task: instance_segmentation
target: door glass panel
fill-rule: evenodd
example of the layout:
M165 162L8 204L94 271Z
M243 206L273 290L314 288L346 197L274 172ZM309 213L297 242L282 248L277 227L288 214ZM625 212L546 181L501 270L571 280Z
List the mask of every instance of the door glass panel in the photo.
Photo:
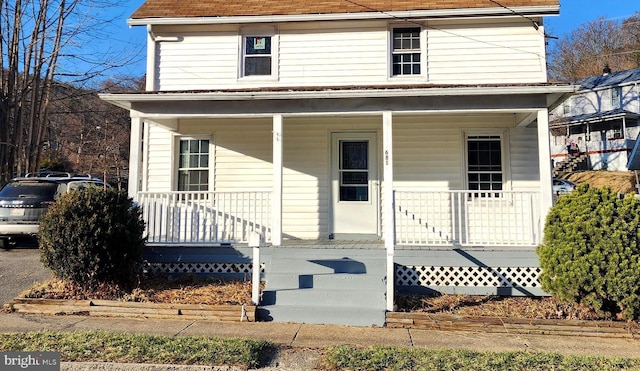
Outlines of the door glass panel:
M340 166L341 170L368 170L368 141L341 141L341 162Z
M340 141L340 201L369 201L369 192L368 149L369 145L368 141Z

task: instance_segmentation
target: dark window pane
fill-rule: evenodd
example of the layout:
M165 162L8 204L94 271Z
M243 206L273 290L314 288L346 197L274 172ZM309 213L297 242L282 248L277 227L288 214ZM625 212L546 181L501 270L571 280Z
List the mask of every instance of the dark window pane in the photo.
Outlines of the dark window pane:
M364 185L368 184L368 172L342 172L342 178L341 185Z
M209 152L209 141L207 140L201 140L200 143L200 147L199 152L204 154L208 154Z
M341 186L340 189L340 201L368 201L368 187L355 187Z
M245 57L245 76L260 75L271 75L271 57L270 56L266 57Z

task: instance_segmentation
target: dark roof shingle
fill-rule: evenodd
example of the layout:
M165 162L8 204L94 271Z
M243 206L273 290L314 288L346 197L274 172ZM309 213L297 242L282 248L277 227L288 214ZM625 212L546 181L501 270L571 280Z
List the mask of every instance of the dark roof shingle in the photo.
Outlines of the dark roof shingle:
M486 8L498 8L502 5L509 8L540 6L559 6L559 0L500 0L499 5L490 0L357 0L353 1L347 0L148 0L133 13L131 18L135 19L150 18L215 17L249 16L292 15L327 14L346 13L415 11L420 10L440 10Z

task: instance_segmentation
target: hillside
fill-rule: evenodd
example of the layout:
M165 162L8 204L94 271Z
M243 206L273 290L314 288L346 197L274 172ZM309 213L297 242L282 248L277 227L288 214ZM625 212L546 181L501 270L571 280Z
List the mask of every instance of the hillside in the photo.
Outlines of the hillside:
M591 186L600 188L607 187L615 191L622 193L637 193L635 185L636 181L634 172L630 171L581 171L572 173L565 177L567 179L579 184L587 183Z

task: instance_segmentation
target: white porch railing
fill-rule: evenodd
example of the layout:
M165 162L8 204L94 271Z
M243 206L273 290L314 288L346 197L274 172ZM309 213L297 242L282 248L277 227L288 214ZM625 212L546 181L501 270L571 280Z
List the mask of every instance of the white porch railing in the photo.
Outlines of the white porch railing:
M270 192L139 192L136 200L142 209L144 220L146 224L147 239L148 243L176 244L211 244L236 242L243 243L248 242L251 232L256 231L260 233L269 241L271 228L271 211Z
M396 234L396 245L439 246L535 246L540 242L542 229L539 214L539 192L482 191L406 192L402 191L394 191L394 199Z

